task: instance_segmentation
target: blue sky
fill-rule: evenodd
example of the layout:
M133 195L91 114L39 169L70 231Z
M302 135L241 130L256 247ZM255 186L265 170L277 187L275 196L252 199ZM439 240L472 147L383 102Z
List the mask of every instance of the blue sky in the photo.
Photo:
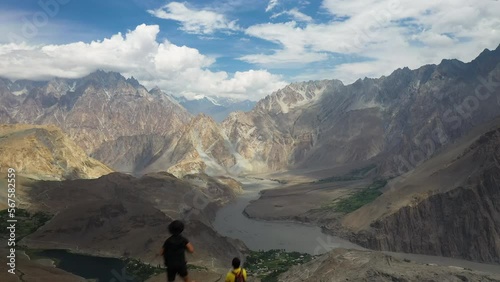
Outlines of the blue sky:
M340 79L348 84L359 78L387 75L397 68L404 67L416 68L424 64L438 63L445 58L456 58L469 61L485 48L496 48L500 42L500 2L492 0L461 0L417 3L409 0L264 0L256 1L230 0L199 1L119 0L102 1L94 0L39 0L23 1L5 0L0 3L0 32L5 35L0 38L0 75L10 78L49 79L54 76L71 77L83 76L96 69L114 70L137 78L148 87L158 86L170 93L192 97L202 95L215 95L256 100L293 81L316 79Z
M118 32L124 33L128 30L132 30L140 24L159 25L160 29L158 40L166 39L179 46L185 45L196 48L204 54L217 57L217 62L214 69L232 72L244 69L251 69L252 65L237 59L238 57L259 52L269 53L272 48L279 48L278 44L250 36L245 35L243 31L223 30L206 33L185 32L181 30L182 25L179 21L160 19L147 11L158 9L165 5L175 1L137 0L109 0L105 1L93 0L72 0L67 4L61 6L60 11L54 19L54 24L62 26L67 25L70 32L64 29L59 33L57 29L51 34L29 38L32 43L52 44L56 43L61 44L79 41L90 41L109 37ZM291 18L285 14L274 18L272 16L289 8L300 7L304 14L314 14L318 22L325 21L331 18L320 6L320 2L310 3L305 1L301 4L294 6L295 1L279 1L272 11L265 12L269 3L265 1L259 1L255 4L249 5L242 1L228 0L224 1L199 1L179 2L194 10L201 10L206 9L224 14L229 21L234 21L242 28L265 22L271 22L278 23ZM0 3L0 10L34 13L39 12L41 8L36 1L29 1L23 2L11 0ZM289 74L300 73L296 70L290 71L282 70Z

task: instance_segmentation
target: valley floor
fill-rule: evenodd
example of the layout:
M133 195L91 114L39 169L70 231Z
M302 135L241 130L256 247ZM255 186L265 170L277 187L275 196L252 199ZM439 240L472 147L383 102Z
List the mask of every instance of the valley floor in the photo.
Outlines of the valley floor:
M310 181L298 184L294 183L287 185L281 185L274 188L262 191L259 198L250 202L244 211L245 215L253 219L264 220L269 224L278 224L282 221L294 221L302 223L311 223L323 227L323 231L329 234L334 238L342 237L346 239L352 239L353 233L342 227L341 221L345 214L333 211L328 205L339 198L346 197L356 191L362 189L371 182L371 180L362 180L320 183ZM456 267L465 269L469 269L480 272L500 274L500 267L495 264L480 263L467 260L438 256L393 252L382 252L398 259L414 262L420 264L439 265L449 267ZM339 245L328 239L318 244L319 247L326 248L330 251L339 248ZM266 177L261 175L259 178Z
M244 188L253 187L253 191L249 197L248 191L238 196L236 200L218 211L215 221L224 215L224 209L236 204L238 210L229 210L233 213L242 213L244 209L246 214L260 220L250 219L258 224L266 225L269 234L276 232L283 234L283 220L292 220L312 223L318 225L300 225L306 228L317 229L320 225L324 226L325 222L338 222L343 215L326 208L334 199L347 196L354 191L362 189L371 183L371 180L361 180L337 182L308 183L285 185L281 184L277 181L259 180L248 178L244 182ZM500 281L500 268L496 265L483 264L449 258L398 253L385 253L395 258L398 264L410 263L424 272L427 266L443 275L448 271L452 272L460 277L462 272L466 273L464 277L474 277L469 281L483 281L474 279L477 271L492 278L484 281ZM42 277L54 275L62 280L57 281L79 281L79 277L50 266L44 261L29 261L24 256L20 260L20 269L25 277L32 275L38 275ZM336 251L343 247L336 237L325 234L323 238L313 236L313 245L321 250L321 253ZM216 271L192 270L192 276L195 281L221 281L225 274L223 270L219 269ZM371 252L365 253L351 250L341 254L342 259L350 259L356 256L356 261L377 257L383 254L379 252ZM242 239L239 225L230 225L231 233L223 235L237 239ZM150 278L147 282L164 281L164 274L160 274ZM8 281L31 281L22 278L10 276ZM309 240L307 235L297 232L296 236ZM281 249L283 245L275 244L274 249ZM340 269L335 270L337 266L333 265L331 269L338 272ZM390 263L386 268L390 272L391 267ZM322 203L323 207L311 203ZM370 254L364 259L363 254ZM39 281L56 281L48 279ZM373 280L377 281L391 281L389 280ZM436 268L433 264L441 266ZM259 240L267 240L263 237ZM289 274L283 274L285 278ZM248 281L260 281L256 279ZM6 260L1 258L0 262ZM397 271L397 267L392 270Z

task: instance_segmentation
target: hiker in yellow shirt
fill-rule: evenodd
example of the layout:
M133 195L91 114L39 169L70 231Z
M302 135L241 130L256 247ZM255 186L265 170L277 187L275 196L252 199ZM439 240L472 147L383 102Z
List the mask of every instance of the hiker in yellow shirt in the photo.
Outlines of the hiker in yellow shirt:
M241 267L240 268L241 262L239 258L234 258L232 261L233 270L229 271L226 277L225 282L243 282L247 281L247 275L246 270Z

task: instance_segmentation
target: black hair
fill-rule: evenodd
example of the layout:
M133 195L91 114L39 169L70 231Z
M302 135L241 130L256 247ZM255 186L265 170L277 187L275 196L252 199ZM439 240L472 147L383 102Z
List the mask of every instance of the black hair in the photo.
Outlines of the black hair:
M183 232L184 228L184 225L182 221L178 220L174 220L174 221L170 223L168 227L169 231L172 235L179 235Z
M235 257L234 259L233 257L232 264L233 268L236 269L240 267L241 262L239 258Z

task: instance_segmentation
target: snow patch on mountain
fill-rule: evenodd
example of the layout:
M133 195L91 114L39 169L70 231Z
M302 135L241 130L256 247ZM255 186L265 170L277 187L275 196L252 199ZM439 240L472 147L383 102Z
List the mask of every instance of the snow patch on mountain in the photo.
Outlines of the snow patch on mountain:
M17 96L19 96L24 95L28 93L28 90L25 88L21 89L23 90L16 91L12 91L11 93Z

